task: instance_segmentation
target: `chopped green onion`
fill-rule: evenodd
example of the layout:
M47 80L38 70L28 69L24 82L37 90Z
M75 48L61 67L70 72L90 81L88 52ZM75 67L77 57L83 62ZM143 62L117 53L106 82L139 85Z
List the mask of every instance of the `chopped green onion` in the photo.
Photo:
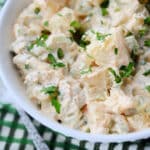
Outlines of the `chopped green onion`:
M150 47L150 39L145 41L144 40L144 45L148 47Z
M70 40L71 38L71 40L76 42L79 46L83 47L87 47L85 46L89 43L85 43L83 39L82 38L84 34L83 28L82 28L80 23L76 21L72 21L74 22L71 22L70 26L74 28L75 29L70 29L69 31L71 34Z
M140 37L144 36L148 31L148 29L146 28L142 28L144 29L139 30L139 33Z
M44 34L43 35L36 39L35 43L38 47L42 46L40 47L46 47L46 43L44 42L48 39L48 35Z
M52 98L51 102L52 106L54 106L57 113L60 113L61 107L61 105L57 98Z
M96 32L96 36L97 40L102 41L104 41L107 36L109 36L109 34L102 34L98 32Z
M44 26L48 27L49 26L49 22L47 21L45 21L44 24Z
M62 68L65 67L65 64L61 62L56 62L58 63L54 64L54 67Z
M144 23L148 25L150 25L150 17L148 17L144 19Z
M71 34L75 34L77 32L74 30L70 29L69 31Z
M62 49L60 47L57 51L57 55L59 59L63 59L64 57L64 53Z
M100 6L103 8L107 8L109 5L109 0L104 0L102 4Z
M89 46L90 42L91 41L81 39L80 43L80 47L81 47L85 49L88 44Z
M49 55L48 53L48 60L54 68L58 67L59 68L66 67L64 66L66 65L61 62L57 62L57 61L54 56L50 53Z
M131 52L130 56L134 63L135 66L137 63L137 62L139 55L136 49L133 49Z
M115 82L117 83L121 83L124 78L128 78L129 77L133 74L134 70L134 63L132 62L130 62L128 66L121 66L119 70L119 74L116 73L114 69L110 68L109 69L109 70L113 75L115 78Z
M150 92L150 85L149 85L144 88L149 92Z
M84 69L80 71L81 76L82 75L87 74L92 72L92 68L90 67L85 69Z
M58 87L54 86L48 86L50 87L43 88L42 91L43 92L46 94L48 94L51 98L51 102L52 106L54 106L57 113L60 113L61 105L59 101L58 100L58 96L60 93L58 89Z
M112 74L114 76L116 84L117 83L121 83L122 80L120 76L118 75L117 74L114 69L110 68L109 69L109 70Z
M37 7L34 9L34 12L37 16L39 14L41 10L39 9L41 8Z
M51 64L55 64L57 62L54 56L50 53L49 55L48 53L48 59Z
M145 76L146 76L150 75L150 69L148 70L142 74Z
M43 92L46 94L47 94L51 95L55 93L55 94L59 95L58 87L54 86L48 86L50 87L43 88L42 91Z
M25 64L25 69L28 70L29 70L30 66L29 64Z
M103 16L107 16L109 14L107 8L101 8L102 17Z
M130 62L128 66L121 66L120 69L120 75L122 78L126 78L132 75L134 70L134 63L132 62Z
M80 23L77 21L72 21L70 25L70 26L74 28L75 29L70 29L69 31L71 34L72 35L71 40L76 42L80 47L85 48L86 48L87 45L91 43L90 42L86 40L83 39L84 32L82 27Z
M42 47L46 47L44 48L49 49L46 44L47 43L45 43L48 38L48 37L50 33L48 30L43 30L41 36L36 39L35 41L31 42L32 43L28 46L27 47L28 51L31 51L35 45L39 47L41 46Z
M115 55L119 54L118 53L118 48L115 48L114 51Z
M81 26L80 22L76 21L72 21L70 24L70 26L74 27L76 29L80 29L81 27Z
M35 43L31 43L31 44L27 46L27 50L30 51L34 48Z

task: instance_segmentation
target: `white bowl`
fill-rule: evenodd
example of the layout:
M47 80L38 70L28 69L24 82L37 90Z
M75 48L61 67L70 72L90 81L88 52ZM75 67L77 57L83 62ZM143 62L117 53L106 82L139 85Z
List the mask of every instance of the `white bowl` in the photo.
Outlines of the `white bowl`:
M30 3L33 1L31 0L7 0L7 1L0 15L0 75L4 83L8 90L5 94L9 94L13 95L11 100L18 104L30 115L41 123L47 127L52 129L69 137L71 137L75 138L79 140L85 140L93 142L101 142L106 143L113 142L117 142L134 141L140 139L144 139L150 137L150 129L146 129L138 132L120 135L115 135L93 134L83 133L83 132L68 128L55 122L50 120L45 116L39 112L34 105L33 105L25 94L25 90L22 82L16 70L12 64L12 59L10 56L10 46L12 42L13 38L13 24L15 23L16 19L21 11Z

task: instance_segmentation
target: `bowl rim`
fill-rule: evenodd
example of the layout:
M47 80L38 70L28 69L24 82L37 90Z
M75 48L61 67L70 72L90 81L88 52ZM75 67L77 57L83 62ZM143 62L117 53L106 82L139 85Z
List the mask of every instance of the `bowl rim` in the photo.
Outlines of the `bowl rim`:
M26 101L20 101L21 97L14 93L18 93L13 89L13 85L10 84L10 81L8 81L7 76L3 70L2 68L2 64L0 62L0 76L4 84L7 89L8 93L10 93L11 97L13 97L13 101L14 101L26 112L35 119L39 121L40 123L53 130L68 137L70 137L74 138L78 140L93 142L111 143L113 142L117 143L130 141L132 142L141 139L145 139L150 137L150 128L135 132L131 133L123 134L113 134L111 135L99 134L85 133L81 131L75 130L77 129L72 129L68 127L62 125L56 122L54 122L45 116L40 113L35 109L34 109L27 104ZM2 29L3 24L3 20L7 15L9 7L10 9L15 4L14 0L7 0L3 8L0 13L0 29ZM0 35L1 37L1 33Z

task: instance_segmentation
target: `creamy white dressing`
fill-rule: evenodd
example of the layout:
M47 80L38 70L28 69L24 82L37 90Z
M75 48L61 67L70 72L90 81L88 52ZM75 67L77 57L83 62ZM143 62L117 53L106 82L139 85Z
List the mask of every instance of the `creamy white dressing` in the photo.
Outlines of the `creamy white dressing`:
M115 133L119 134L138 131L150 127L150 86L150 75L143 75L146 71L150 70L150 54L147 46L144 46L143 41L150 39L149 34L142 37L139 36L139 31L150 27L144 24L145 18L150 16L147 10L138 0L129 1L131 0L110 0L108 6L103 10L102 6L105 0L34 0L19 16L14 26L15 40L11 46L16 55L13 59L14 64L18 67L25 85L28 96L39 108L45 115L70 127L85 131L85 132L110 134ZM52 94L44 93L42 89L53 86L58 87L59 94L52 96ZM78 36L75 40L73 36L77 30L79 34L83 29L82 38ZM60 59L58 55L58 49L62 49L63 55ZM132 53L138 55L138 59L134 60ZM50 62L49 54L53 56L55 60ZM55 102L52 101L55 96ZM127 33L133 33L130 35Z

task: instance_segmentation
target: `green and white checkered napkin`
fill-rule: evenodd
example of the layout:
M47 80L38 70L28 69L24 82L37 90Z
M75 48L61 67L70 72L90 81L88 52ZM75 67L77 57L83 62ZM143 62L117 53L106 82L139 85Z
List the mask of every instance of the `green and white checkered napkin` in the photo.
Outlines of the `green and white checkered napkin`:
M50 150L137 150L150 150L150 138L146 140L142 140L134 142L135 143L127 142L118 144L116 143L105 144L99 143L90 143L86 141L80 141L70 138L66 137L47 128L42 125L38 122L36 121L32 118L30 118L32 126L33 124L36 130L37 129L39 135L43 138L44 142L48 146ZM34 145L36 143L35 142L30 134L21 120L20 113L11 104L5 104L1 102L0 103L0 150L32 150L36 149ZM1 91L2 90L2 86L0 83L0 95L3 100L3 95ZM5 0L0 0L0 9L3 5ZM44 148L40 150L45 150Z

